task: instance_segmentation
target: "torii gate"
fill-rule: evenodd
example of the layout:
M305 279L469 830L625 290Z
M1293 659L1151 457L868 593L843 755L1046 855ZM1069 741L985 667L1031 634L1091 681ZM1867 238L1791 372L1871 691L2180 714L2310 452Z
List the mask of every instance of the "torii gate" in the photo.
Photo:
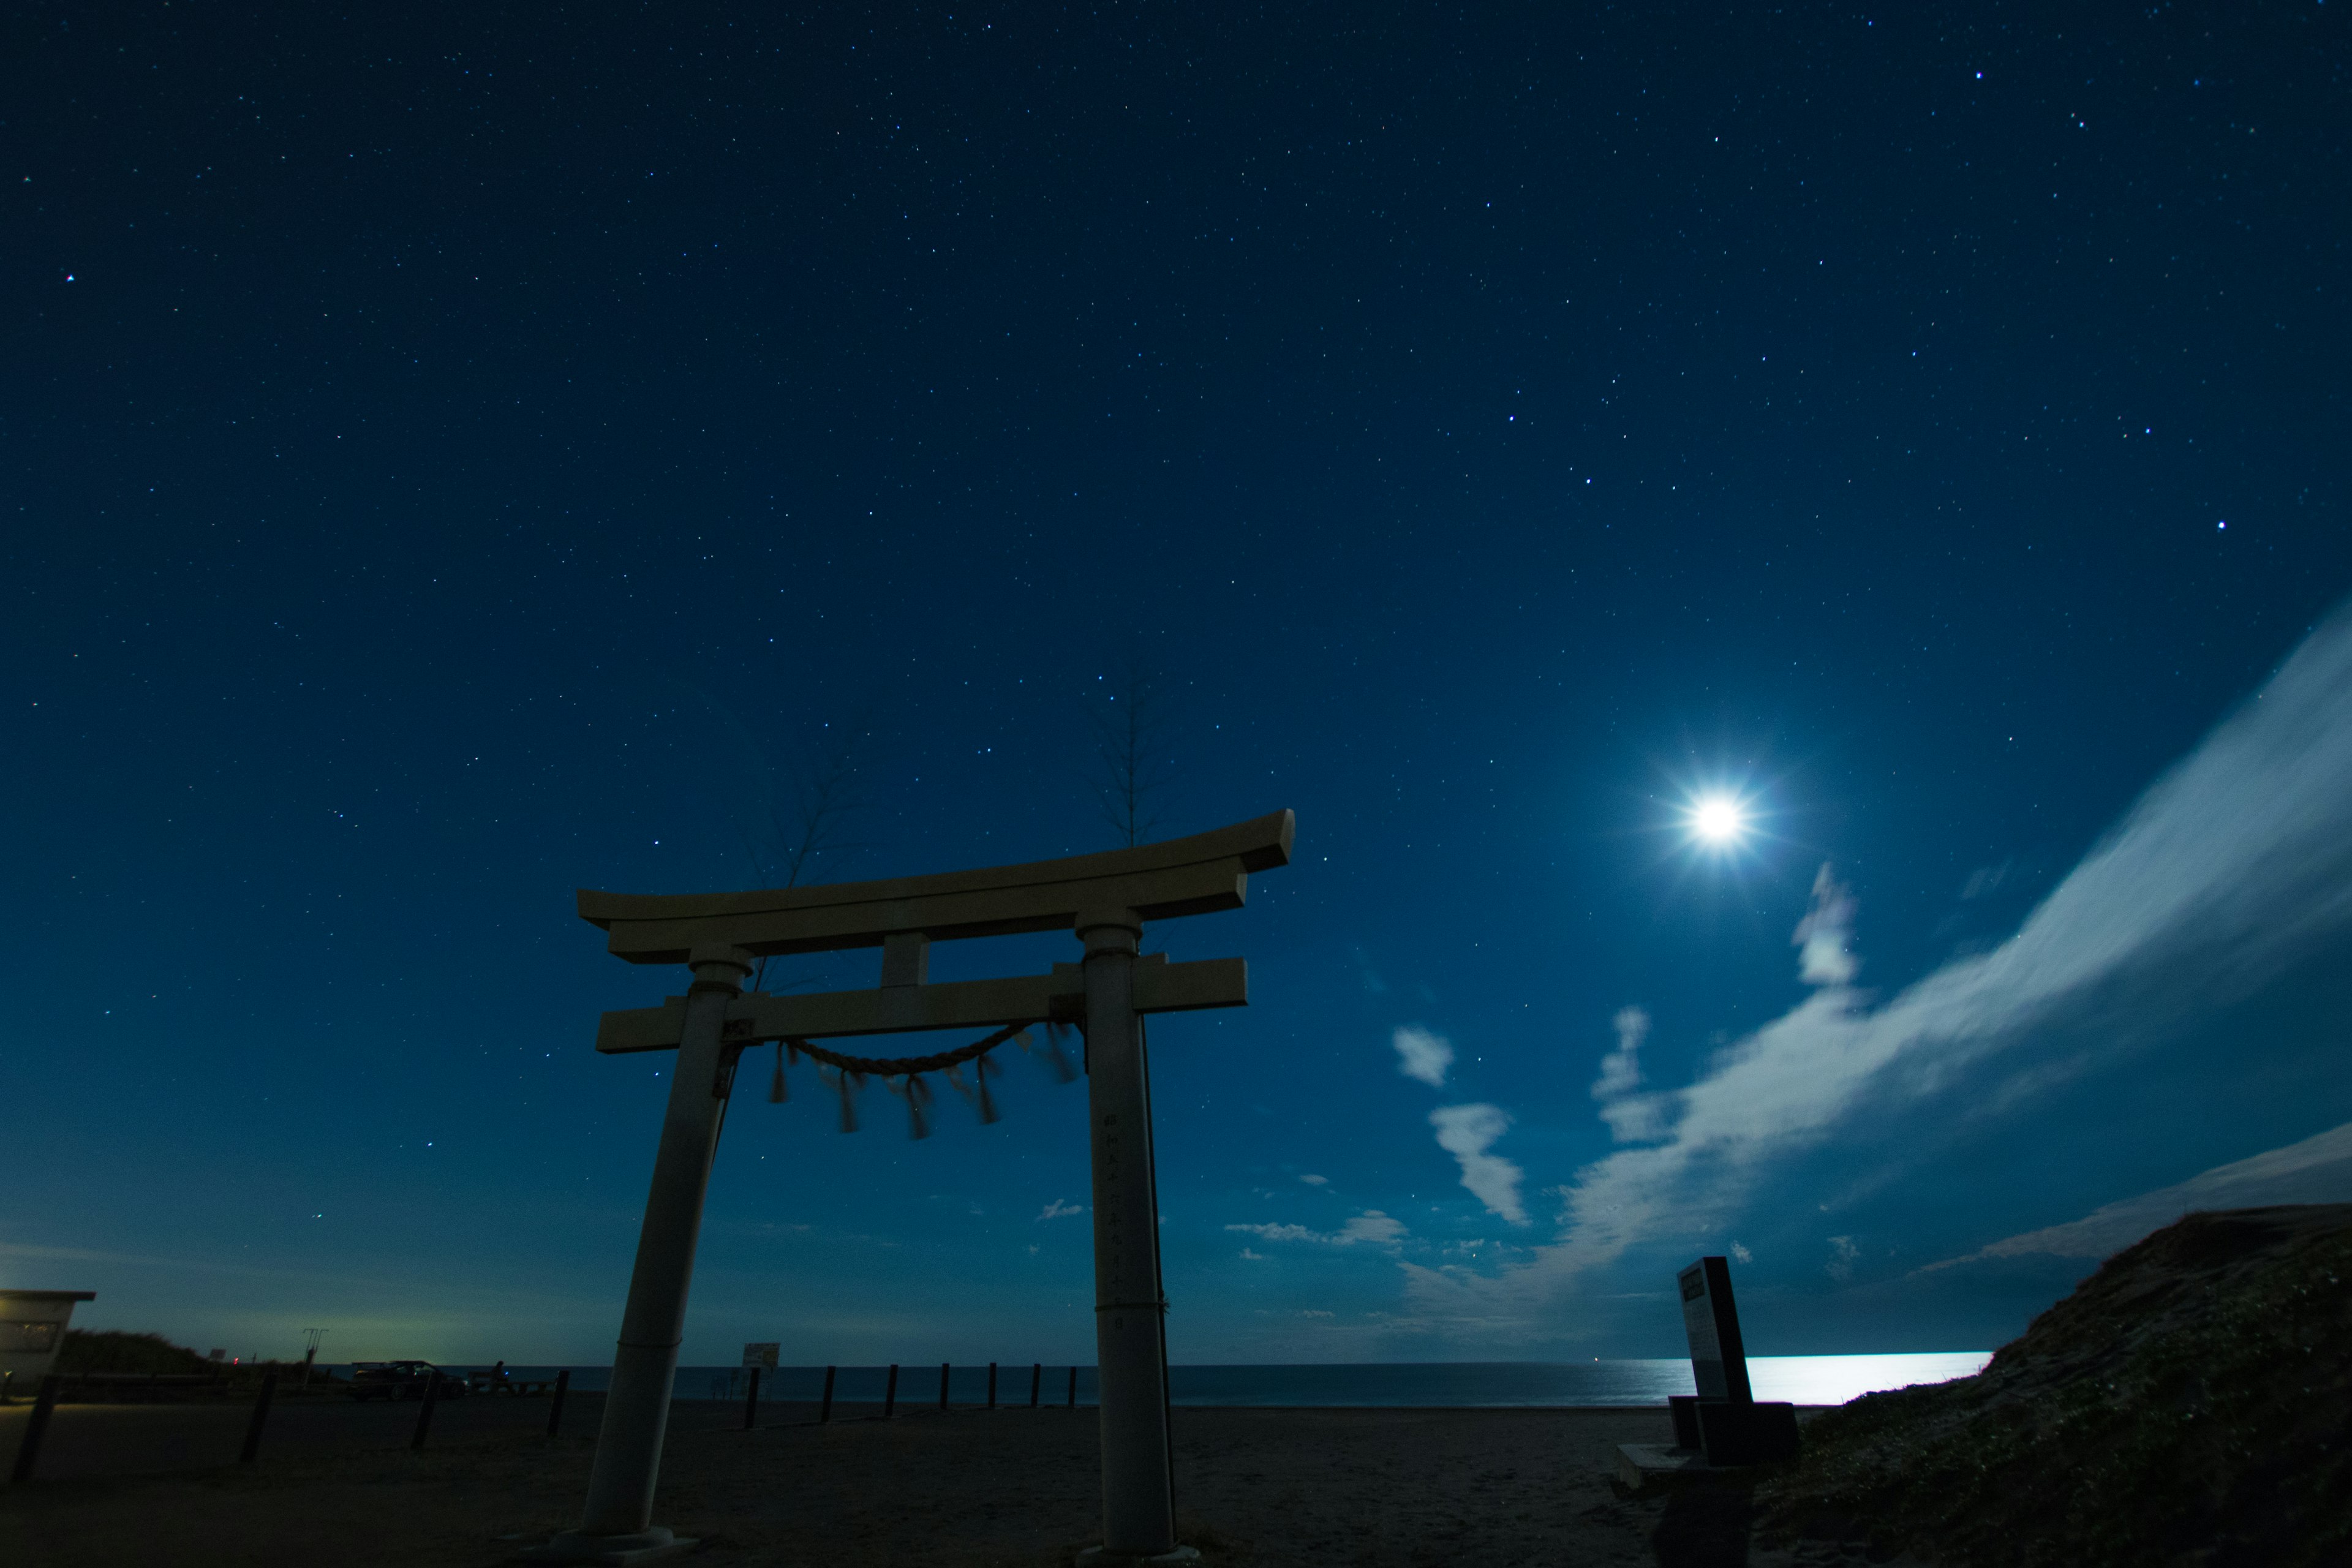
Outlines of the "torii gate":
M687 963L694 976L686 994L655 1007L604 1014L596 1044L600 1052L678 1050L582 1524L522 1555L544 1562L635 1563L691 1545L650 1520L706 1188L740 1051L752 1044L938 1029L1080 1023L1087 1037L1105 1561L1193 1561L1174 1541L1165 1381L1165 1339L1143 1014L1246 1005L1246 963L1239 958L1175 964L1139 952L1143 922L1243 907L1249 873L1287 864L1296 819L1286 811L1189 837L1118 851L1008 867L835 886L712 895L637 896L580 890L580 916L609 932L609 951L633 963ZM1055 964L1048 975L927 984L929 942L1067 929L1085 945L1082 964ZM881 946L879 988L792 996L740 991L757 957Z

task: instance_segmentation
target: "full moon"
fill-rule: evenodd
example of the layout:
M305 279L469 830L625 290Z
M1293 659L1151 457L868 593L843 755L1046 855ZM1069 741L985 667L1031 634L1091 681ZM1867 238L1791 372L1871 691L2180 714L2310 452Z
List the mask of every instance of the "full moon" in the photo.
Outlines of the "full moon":
M1705 797L1696 803L1692 813L1692 826L1698 837L1711 844L1728 845L1738 837L1744 826L1744 818L1738 803L1726 796Z

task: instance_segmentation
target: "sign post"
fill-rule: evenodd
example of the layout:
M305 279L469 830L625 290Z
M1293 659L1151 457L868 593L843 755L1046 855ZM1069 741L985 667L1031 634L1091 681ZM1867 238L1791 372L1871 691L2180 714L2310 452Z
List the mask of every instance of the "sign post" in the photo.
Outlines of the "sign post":
M1709 1465L1745 1465L1792 1458L1799 1443L1792 1405L1753 1401L1744 1343L1725 1257L1704 1257L1680 1272L1676 1279L1697 1394L1672 1399L1678 1447L1704 1449Z

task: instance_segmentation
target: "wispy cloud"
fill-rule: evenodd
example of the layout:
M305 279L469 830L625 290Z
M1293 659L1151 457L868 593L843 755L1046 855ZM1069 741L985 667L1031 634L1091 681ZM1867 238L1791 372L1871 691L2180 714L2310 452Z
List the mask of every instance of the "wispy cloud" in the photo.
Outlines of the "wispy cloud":
M1795 1008L1720 1053L1695 1084L1674 1094L1671 1134L1658 1146L1622 1150L1586 1168L1567 1192L1561 1238L1501 1278L1460 1279L1416 1271L1425 1305L1465 1320L1497 1318L1496 1292L1544 1291L1647 1240L1721 1235L1772 1163L1821 1144L1866 1106L1878 1115L1966 1087L1978 1107L2016 1107L2083 1064L2039 1055L2021 1062L2021 1047L2053 1038L2053 1027L2099 1016L2101 1050L2126 1050L2178 1028L2198 1011L2244 995L2352 922L2352 614L2339 612L2308 637L2264 687L2161 777L1999 948L1952 961L1877 1007L1852 985L1859 968L1850 946L1854 903L1825 868L1794 938L1812 994Z
M1669 1102L1662 1095L1635 1093L1643 1080L1637 1056L1651 1028L1651 1016L1638 1005L1621 1008L1612 1020L1618 1041L1616 1048L1601 1059L1600 1073L1591 1088L1591 1095L1601 1103L1600 1114L1612 1130L1612 1140L1621 1142L1650 1141L1665 1135Z
M1978 868L1972 871L1959 895L1965 902L1989 896L1999 889L2010 877L2014 866L2013 859L2005 858L1997 865Z
M1841 1235L1829 1237L1828 1242L1832 1255L1831 1260L1825 1267L1825 1272L1833 1279L1843 1283L1851 1280L1860 1250L1853 1237Z
M1835 880L1831 865L1825 863L1820 868L1813 885L1811 908L1795 929L1790 941L1800 948L1800 978L1806 984L1821 986L1849 986L1859 973L1859 962L1851 950L1856 902L1849 891Z
M1420 1080L1434 1088L1444 1088L1447 1071L1455 1057L1449 1041L1418 1026L1403 1026L1393 1029L1392 1045L1399 1057L1399 1073Z
M299 1284L315 1298L322 1286L383 1305L405 1302L424 1290L412 1274L380 1269L370 1263L339 1268L327 1266L294 1268L248 1264L200 1256L138 1253L0 1241L0 1264L25 1259L43 1265L63 1262L160 1272L175 1279L194 1275L214 1275L274 1283L277 1292L265 1292L257 1286L249 1293L257 1300ZM458 1313L481 1310L493 1301L541 1312L603 1311L609 1303L602 1297L561 1295L535 1288L475 1280L467 1285L462 1301L441 1300L438 1304Z
M1328 1178L1320 1174L1309 1173L1302 1173L1298 1178L1303 1184L1319 1187L1328 1184Z
M1517 1163L1486 1152L1509 1126L1509 1115L1492 1104L1477 1103L1437 1108L1429 1114L1439 1145L1456 1158L1462 1169L1461 1183L1492 1213L1514 1224L1528 1223L1518 1192L1523 1173Z
M1590 1089L1592 1098L1605 1102L1630 1094L1643 1082L1637 1055L1651 1027L1651 1018L1644 1010L1635 1005L1621 1009L1612 1019L1618 1041L1616 1049L1602 1058L1600 1074Z
M1279 1223L1230 1223L1223 1227L1229 1232L1251 1234L1271 1242L1303 1241L1340 1247L1360 1243L1384 1246L1395 1245L1410 1234L1403 1223L1374 1208L1349 1218L1337 1232L1319 1232L1300 1225Z
M1361 1242L1387 1245L1402 1239L1408 1232L1402 1223L1378 1210L1367 1210L1344 1223L1338 1238L1342 1245Z
M1085 1205L1066 1203L1057 1197L1046 1205L1037 1217L1040 1221L1079 1215L1086 1212Z
M326 1268L296 1268L230 1262L211 1258L161 1255L68 1247L0 1241L0 1259L33 1259L45 1263L56 1261L108 1265L174 1273L197 1272L292 1281L316 1281L351 1278Z
M2102 1206L2084 1218L2002 1239L1965 1257L1929 1264L1917 1272L1931 1272L1979 1259L2040 1254L2068 1258L2104 1258L2193 1211L2294 1204L2352 1202L2352 1122L2292 1144L2209 1170L2185 1182Z

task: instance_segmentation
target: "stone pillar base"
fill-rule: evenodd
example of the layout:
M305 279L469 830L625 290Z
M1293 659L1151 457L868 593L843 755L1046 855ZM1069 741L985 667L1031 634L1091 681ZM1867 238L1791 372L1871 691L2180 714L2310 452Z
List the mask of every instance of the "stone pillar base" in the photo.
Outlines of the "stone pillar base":
M511 1561L525 1563L603 1565L606 1568L631 1568L693 1552L700 1543L697 1538L677 1538L668 1527L653 1526L643 1531L613 1535L590 1535L576 1531L562 1531L544 1544L518 1551Z
M1108 1552L1105 1547L1089 1547L1080 1552L1076 1558L1076 1568L1191 1568L1202 1561L1200 1552L1191 1546L1178 1545L1167 1552L1152 1555Z

